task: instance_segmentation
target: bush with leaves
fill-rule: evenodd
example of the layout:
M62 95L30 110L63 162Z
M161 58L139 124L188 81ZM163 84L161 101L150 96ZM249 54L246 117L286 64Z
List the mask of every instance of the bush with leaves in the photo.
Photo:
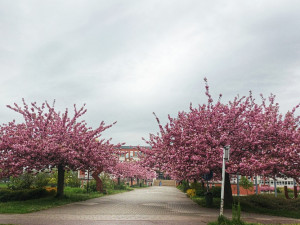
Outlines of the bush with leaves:
M45 172L41 172L35 175L37 176L34 177L34 181L33 183L36 188L43 188L47 186L50 180L50 174Z
M210 191L212 192L213 197L220 198L221 196L221 187L217 186L213 187Z
M115 184L114 187L115 190L126 190L127 188L127 186L123 183L119 183L121 184Z
M78 172L76 171L66 171L65 174L66 182L65 182L67 186L72 187L80 187L80 180L78 178Z
M49 192L42 188L37 188L39 189L32 189L16 190L12 190L6 189L0 190L0 202L15 201L23 201L31 199L36 199L49 196L49 195L53 195L56 193L49 191Z
M248 180L247 177L243 176L242 177L240 183L240 184L247 192L247 196L248 194L248 190L252 190L253 186L253 183Z
M17 177L10 177L9 183L7 183L8 188L12 190L17 190L28 189L32 187L34 182L34 176L32 174L28 173L24 173Z
M184 192L185 192L190 188L189 183L189 182L184 180L182 181L181 182L177 187L179 189Z
M109 174L107 173L102 173L100 176L101 181L102 179L103 185L104 190L110 190L114 189L114 183Z
M94 180L89 180L89 182L88 180L84 186L84 190L88 190L88 192L97 192L96 181Z
M197 196L204 196L206 191L205 187L203 187L201 183L193 182L195 183L190 184L190 188L193 189L195 189L195 192Z

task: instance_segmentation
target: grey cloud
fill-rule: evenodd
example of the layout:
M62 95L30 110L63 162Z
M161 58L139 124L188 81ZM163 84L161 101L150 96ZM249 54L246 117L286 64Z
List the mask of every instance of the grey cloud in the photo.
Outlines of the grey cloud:
M5 108L5 104L20 103L23 96L28 102L57 99L57 108L62 110L66 107L72 108L74 103L81 105L86 102L88 111L84 117L90 126L96 127L103 120L108 124L118 121L116 125L104 133L105 138L113 137L113 143L122 142L133 145L145 143L140 139L158 131L158 127L152 112L156 112L163 123L167 122L167 115L176 116L178 111L188 110L190 101L195 105L206 102L203 78L208 77L213 97L217 98L219 93L223 93L223 102L229 100L238 94L247 95L249 90L253 90L254 95L275 93L282 108L282 112L286 112L299 102L300 90L299 58L300 50L299 14L300 4L296 1L187 1L98 1L94 0L84 1L7 1L0 1L0 69L1 75L0 104L0 123L7 122L18 116Z

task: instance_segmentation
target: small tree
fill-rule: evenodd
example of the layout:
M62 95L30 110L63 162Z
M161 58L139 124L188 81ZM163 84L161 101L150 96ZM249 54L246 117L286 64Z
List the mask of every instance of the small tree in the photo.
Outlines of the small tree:
M253 188L253 183L248 180L247 177L243 176L242 177L240 183L240 184L247 192L247 196L248 194L248 190L249 190Z

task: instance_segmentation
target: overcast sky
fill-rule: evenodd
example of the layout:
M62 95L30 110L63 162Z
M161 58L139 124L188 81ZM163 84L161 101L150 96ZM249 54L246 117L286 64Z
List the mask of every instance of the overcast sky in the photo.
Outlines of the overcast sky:
M88 111L84 118L90 126L95 127L103 120L108 124L117 121L116 125L105 132L104 137L113 139L113 143L124 142L128 145L145 145L141 138L158 131L158 127L152 112L156 113L164 124L167 120L168 113L175 117L178 111L187 110L191 101L194 105L206 103L203 78L208 77L213 97L217 98L219 93L223 93L223 103L233 98L238 94L246 96L251 89L255 95L275 93L283 113L300 103L300 1L252 0L246 1L234 0L210 1L190 0L184 1L178 0L119 0L106 1L94 0L47 0L0 0L0 123L6 123L14 119L20 119L16 113L6 108L6 104L21 103L22 97L28 102L36 101L40 103L46 100L52 102L55 98L57 109L72 108L73 104L81 105L86 103Z

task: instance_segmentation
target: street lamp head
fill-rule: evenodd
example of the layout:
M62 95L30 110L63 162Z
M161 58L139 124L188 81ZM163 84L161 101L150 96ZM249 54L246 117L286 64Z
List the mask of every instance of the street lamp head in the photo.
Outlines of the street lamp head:
M230 149L230 145L226 145L228 146L224 146L224 159L227 161L229 161Z

